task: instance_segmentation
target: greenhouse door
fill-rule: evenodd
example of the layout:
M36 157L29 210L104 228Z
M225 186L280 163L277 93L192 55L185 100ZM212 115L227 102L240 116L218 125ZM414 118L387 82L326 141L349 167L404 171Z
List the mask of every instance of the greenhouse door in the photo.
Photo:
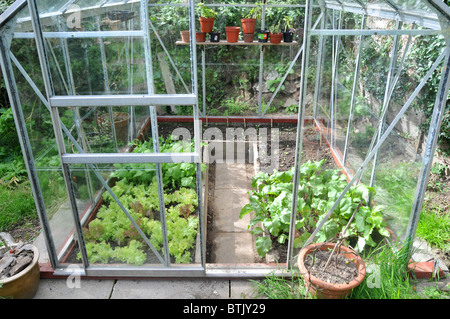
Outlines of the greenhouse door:
M205 271L205 250L202 187L202 160L199 134L200 130L198 107L195 37L191 37L190 54L185 60L192 85L190 89L183 83L188 93L171 94L155 92L151 46L158 40L163 45L149 17L148 1L119 3L105 7L74 8L66 7L58 17L50 15L34 1L28 1L31 24L43 77L47 106L53 127L60 165L60 171L67 194L66 203L55 208L55 217L64 210L72 213L61 219L60 227L70 215L74 225L69 229L58 228L58 224L44 225L43 230L53 228L47 235L51 242L48 250L56 275L66 275L76 271L87 276L202 276ZM158 130L157 109L164 106L181 107L185 110L192 110L193 124L192 130L193 140L176 140L168 134L160 136ZM184 7L190 22L191 35L195 29L194 14L194 1ZM60 231L65 239L61 241L55 239ZM80 24L74 29L74 21Z

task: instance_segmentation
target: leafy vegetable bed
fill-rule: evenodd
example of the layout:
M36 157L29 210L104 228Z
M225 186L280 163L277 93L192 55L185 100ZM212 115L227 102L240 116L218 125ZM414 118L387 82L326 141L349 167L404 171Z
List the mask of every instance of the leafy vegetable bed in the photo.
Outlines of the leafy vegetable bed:
M263 257L269 252L274 243L286 244L289 234L294 168L283 172L274 171L271 175L261 172L254 176L252 180L252 191L249 198L249 203L241 209L240 218L251 212L255 212L249 226L256 237L256 247L259 255ZM310 236L318 223L330 209L347 184L346 177L339 170L321 169L325 160L315 162L308 161L300 167L296 229L294 248L300 248ZM381 236L389 236L382 216L383 206L370 207L367 204L370 193L375 194L375 190L363 184L358 184L350 189L316 236L317 242L323 242L336 236L346 225L352 214L361 201L362 203L345 236L356 236L358 249L362 250L366 245L374 246L375 242L372 237L376 229Z
M168 163L161 164L164 186L164 201L168 240L168 247L172 262L179 263L190 263L192 259L192 254L195 244L199 219L197 214L198 200L196 189L196 164L190 163ZM103 197L104 204L99 208L96 216L83 231L85 236L87 253L91 263L99 263L122 262L137 265L141 265L145 263L159 263L137 230L109 192L104 192ZM155 168L154 164L116 164L117 169L111 176L117 179L112 189L115 194L153 246L162 256L163 244L163 235L160 214L160 206L156 179ZM169 138L160 142L162 152L183 152L183 145ZM136 145L133 152L152 152L153 147L152 140Z

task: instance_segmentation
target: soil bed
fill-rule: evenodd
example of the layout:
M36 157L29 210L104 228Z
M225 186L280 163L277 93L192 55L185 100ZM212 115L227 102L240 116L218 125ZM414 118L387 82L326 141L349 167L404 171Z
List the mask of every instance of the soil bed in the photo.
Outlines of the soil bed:
M349 261L346 257L341 254L334 254L330 262L326 268L324 268L331 254L331 251L327 251L317 250L317 251L306 256L305 261L305 266L309 271L311 276L313 276L325 282L335 284L347 284L358 276L358 271L355 263Z

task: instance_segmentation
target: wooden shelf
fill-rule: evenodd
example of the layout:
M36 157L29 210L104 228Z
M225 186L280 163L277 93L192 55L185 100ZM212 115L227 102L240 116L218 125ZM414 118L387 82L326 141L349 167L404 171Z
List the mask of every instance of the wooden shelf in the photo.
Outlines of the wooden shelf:
M195 44L200 45L245 45L262 46L260 45L267 46L289 46L298 45L297 41L289 42L281 42L276 44L268 42L258 42L256 39L254 42L250 42L250 43L242 41L234 42L227 42L226 40L222 40L219 42L212 42L208 41L204 42L198 42ZM188 42L176 41L176 45L189 45L190 43Z

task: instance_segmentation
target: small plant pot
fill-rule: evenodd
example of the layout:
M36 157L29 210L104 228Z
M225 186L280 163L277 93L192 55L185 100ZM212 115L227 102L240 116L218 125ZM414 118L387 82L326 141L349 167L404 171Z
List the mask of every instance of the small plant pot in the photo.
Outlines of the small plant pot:
M239 37L240 27L235 26L231 26L229 27L225 27L227 42L232 43L238 42Z
M252 43L254 40L254 33L245 33L244 32L243 37L244 42L248 43Z
M294 32L292 31L285 31L287 32L283 32L283 42L287 43L291 43L293 42Z
M269 34L270 32L266 30L259 30L257 34L258 42L263 43L268 42L269 36Z
M252 34L256 31L255 30L256 19L252 18L242 18L241 21L242 26L242 30L244 34Z
M270 43L276 44L281 43L282 37L283 37L283 33L270 33Z
M200 25L201 32L208 33L212 32L213 27L215 18L209 18L199 17Z
M211 32L209 33L210 35L210 42L220 42L220 32Z
M32 299L37 292L39 286L40 278L39 253L38 249L32 244L33 252L33 259L31 263L24 269L18 273L12 276L2 280L0 280L0 298L27 299Z
M196 41L199 42L205 42L206 40L206 33L202 32L197 32L196 35Z
M182 42L187 43L191 42L190 41L190 34L189 30L184 30L186 31L180 31Z
M307 256L317 249L324 251L332 250L336 244L332 243L325 244L321 243L317 243L315 244L311 244L300 251L297 262L298 267L306 285L311 295L316 296L322 299L342 299L348 296L352 290L362 283L365 277L366 271L365 264L361 257L354 252L351 248L343 246L340 247L340 253L351 262L355 262L358 275L353 280L346 284L334 284L323 281L310 274L310 273L305 264L305 260Z

